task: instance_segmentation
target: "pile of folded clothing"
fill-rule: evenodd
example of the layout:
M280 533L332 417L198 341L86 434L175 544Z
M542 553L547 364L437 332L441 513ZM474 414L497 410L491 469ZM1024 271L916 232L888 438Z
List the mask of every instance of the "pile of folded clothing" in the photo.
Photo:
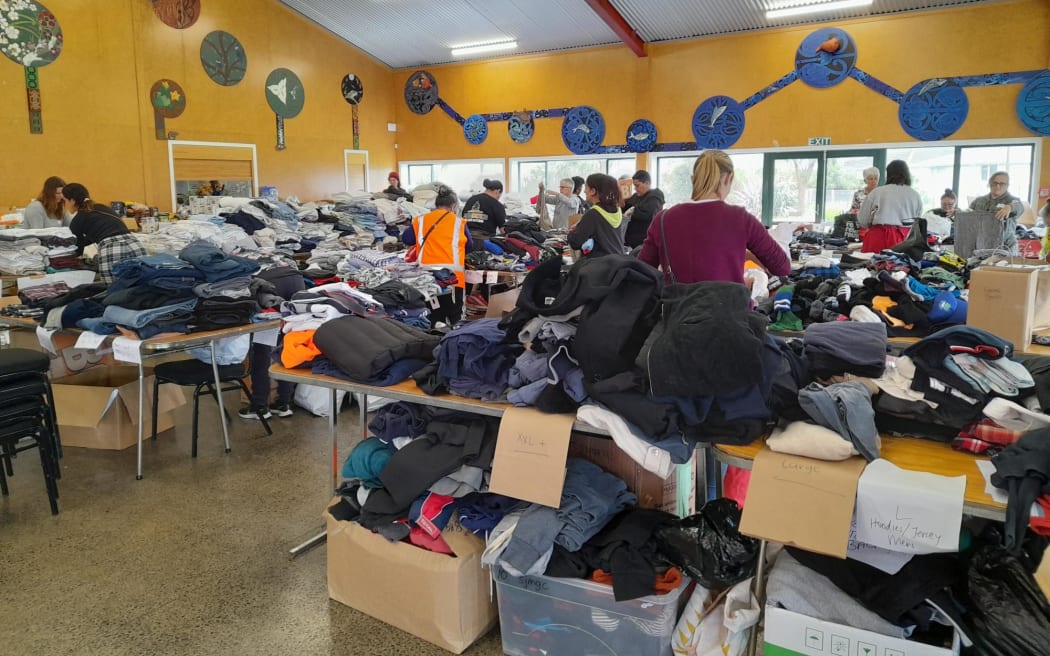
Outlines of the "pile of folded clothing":
M373 286L363 286L359 288L361 292L367 294L380 303L389 317L406 324L424 330L429 330L431 326L430 321L427 301L423 294L416 289L398 280L390 279Z
M494 401L502 397L507 387L510 371L522 349L520 345L506 343L506 332L500 328L498 319L483 319L463 324L445 335L441 340L436 353L438 364L437 373L451 393L466 397Z
M189 243L179 254L179 258L191 264L202 273L207 282L217 282L240 276L251 275L259 269L259 264L251 260L228 254L210 242L200 240Z
M42 245L39 239L32 237L22 237L16 240L0 240L0 272L11 275L21 275L45 272L48 265L48 248Z
M313 373L335 376L360 383L383 386L393 385L402 382L432 361L438 337L387 318L369 318L351 314L324 322L314 333L312 341L324 359L313 359Z

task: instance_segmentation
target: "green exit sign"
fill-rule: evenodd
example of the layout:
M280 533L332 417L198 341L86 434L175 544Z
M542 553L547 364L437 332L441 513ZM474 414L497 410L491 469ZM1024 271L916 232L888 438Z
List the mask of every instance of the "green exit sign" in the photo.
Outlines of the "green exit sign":
M813 146L829 146L832 142L830 137L812 137L808 139L808 145Z

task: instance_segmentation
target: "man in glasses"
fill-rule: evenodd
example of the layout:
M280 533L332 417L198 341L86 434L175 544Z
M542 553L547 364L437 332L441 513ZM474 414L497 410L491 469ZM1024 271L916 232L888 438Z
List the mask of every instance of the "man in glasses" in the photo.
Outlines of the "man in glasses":
M1003 248L1012 252L1016 253L1018 248L1016 233L1017 220L1025 211L1022 201L1008 193L1009 183L1009 174L1004 171L999 171L992 174L989 180L990 193L975 199L971 204L970 209L976 211L985 211L994 212L997 219L1003 223Z

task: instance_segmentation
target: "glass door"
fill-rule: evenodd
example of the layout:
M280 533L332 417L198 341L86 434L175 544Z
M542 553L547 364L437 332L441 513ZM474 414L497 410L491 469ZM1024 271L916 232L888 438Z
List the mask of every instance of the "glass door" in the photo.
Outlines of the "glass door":
M823 152L812 153L765 154L762 213L763 222L767 225L784 222L802 222L806 223L821 222L823 199L817 194L824 171Z
M865 188L863 172L865 168L874 167L880 171L880 184L884 183L885 150L858 150L856 151L827 151L826 155L823 210L822 217L826 222L833 222L835 217L850 211L854 194L857 190Z

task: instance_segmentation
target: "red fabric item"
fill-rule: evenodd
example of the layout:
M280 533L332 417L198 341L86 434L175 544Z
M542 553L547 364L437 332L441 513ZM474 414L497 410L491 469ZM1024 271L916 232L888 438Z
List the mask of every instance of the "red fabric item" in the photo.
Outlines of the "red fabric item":
M662 595L673 591L677 589L681 583L682 579L681 571L675 567L670 567L665 572L657 574L654 583L654 594ZM595 582L611 586L613 583L613 574L600 569L595 569L590 578L590 579Z
M409 536L409 540L412 544L436 553L451 555L455 555L451 549L440 535L435 539L418 527L412 527Z
M330 283L342 282L341 278L337 276L330 276L332 277L320 278L312 278L313 282L317 285L329 284Z
M956 450L977 454L985 454L997 446L979 439L971 437L965 437L961 435L952 440L951 447Z
M733 499L742 509L744 506L751 475L750 470L745 470L732 466L727 466L727 470L723 482L723 497Z
M1033 532L1042 536L1050 536L1050 497L1044 495L1037 498L1036 503L1043 509L1045 517L1031 517L1029 521L1029 525Z
M965 426L960 433L960 437L969 438L975 438L996 445L1004 445L1008 446L1017 442L1024 433L1023 431L1016 431L1001 427L992 420L986 418L976 423Z
M885 249L889 249L905 241L908 235L909 229L899 226L875 225L870 228L864 237L863 241L862 252L878 253Z

